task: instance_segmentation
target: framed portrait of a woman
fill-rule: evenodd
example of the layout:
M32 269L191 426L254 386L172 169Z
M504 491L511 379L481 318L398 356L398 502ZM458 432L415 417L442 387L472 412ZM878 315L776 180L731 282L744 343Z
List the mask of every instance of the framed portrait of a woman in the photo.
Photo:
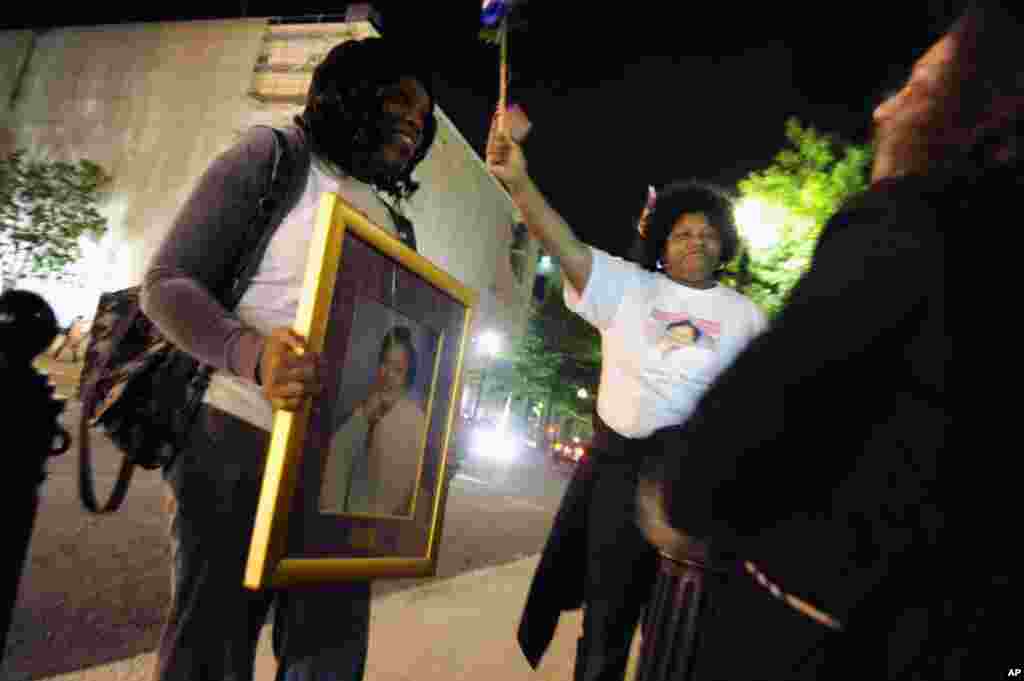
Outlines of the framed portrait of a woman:
M323 358L325 389L296 412L276 411L245 578L247 588L283 587L372 578L429 576L435 573L447 493L449 452L461 385L462 363L477 294L401 243L334 194L324 196L317 218L295 328Z

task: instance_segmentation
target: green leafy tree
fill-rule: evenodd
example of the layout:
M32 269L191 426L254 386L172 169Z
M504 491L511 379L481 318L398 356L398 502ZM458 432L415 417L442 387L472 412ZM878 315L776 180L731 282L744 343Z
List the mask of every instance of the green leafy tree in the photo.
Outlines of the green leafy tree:
M791 289L808 268L815 245L823 227L843 203L868 188L872 151L869 146L851 144L803 125L794 117L785 122L786 146L766 169L752 172L738 183L740 198L737 218L747 246L745 255L732 266L725 282L744 292L773 316L780 310Z
M547 276L543 301L534 304L526 332L487 376L486 395L511 394L518 400L526 400L525 410L535 410L544 426L557 420L568 420L580 432L588 429L600 374L600 337L597 331L580 317L567 309L563 301L562 280L557 269ZM589 396L582 400L577 393L583 387Z
M26 276L52 275L67 276L67 269L81 257L79 240L86 235L99 239L107 230L106 220L97 209L101 188L111 180L100 166L86 159L73 163L43 159L30 159L24 150L17 150L0 161L0 288L7 289Z

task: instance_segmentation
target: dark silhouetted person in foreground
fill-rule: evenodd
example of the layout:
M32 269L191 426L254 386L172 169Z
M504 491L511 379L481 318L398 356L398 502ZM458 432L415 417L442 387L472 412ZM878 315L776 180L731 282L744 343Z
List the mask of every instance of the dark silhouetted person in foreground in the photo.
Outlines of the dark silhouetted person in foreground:
M954 495L939 490L939 471L951 421L946 379L953 347L945 300L947 233L983 232L986 214L1014 215L1021 194L1020 147L1024 90L1021 23L1002 9L974 4L916 63L905 85L874 111L876 158L869 190L846 205L825 227L808 273L799 281L780 317L716 380L687 422L661 436L661 465L641 487L641 524L654 544L671 545L673 526L724 554L731 575L712 592L719 613L704 622L695 679L1004 679L1008 669L1022 664L1019 627L1007 614L1019 614L1019 565L1008 559L1006 545L985 537L1008 518L992 511L977 496L999 495L1001 453L965 448L942 462L946 484L956 484ZM961 293L986 288L982 279L961 278ZM956 256L976 263L990 248ZM972 484L971 469L985 479L984 487Z
M20 582L25 566L40 499L39 488L45 477L45 464L48 457L65 452L71 441L59 422L65 401L54 396L54 387L46 376L34 369L33 360L53 344L58 332L57 321L50 305L38 293L22 290L9 290L0 295L0 384L11 399L4 400L0 419L9 440L4 449L4 520L5 554L0 563L0 663L2 663Z

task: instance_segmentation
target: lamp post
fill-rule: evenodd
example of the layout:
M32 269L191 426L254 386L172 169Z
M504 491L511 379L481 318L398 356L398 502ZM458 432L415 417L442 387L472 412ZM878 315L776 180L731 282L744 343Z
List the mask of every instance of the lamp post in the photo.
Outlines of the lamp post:
M775 247L780 240L783 227L792 218L785 207L754 197L746 197L739 202L734 211L734 217L739 231L753 249L760 251L766 251Z
M482 333L478 340L480 351L486 358L481 370L481 378L472 414L472 421L476 421L479 407L485 383L487 370L496 355L500 353L502 342L500 334L492 330L487 330Z

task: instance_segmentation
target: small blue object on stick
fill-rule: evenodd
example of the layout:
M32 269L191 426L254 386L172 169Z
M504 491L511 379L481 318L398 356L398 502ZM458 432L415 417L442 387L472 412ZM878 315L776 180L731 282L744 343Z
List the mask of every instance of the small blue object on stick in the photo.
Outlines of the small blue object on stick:
M481 18L484 25L490 27L497 26L507 15L509 10L509 6L506 0L483 0Z

